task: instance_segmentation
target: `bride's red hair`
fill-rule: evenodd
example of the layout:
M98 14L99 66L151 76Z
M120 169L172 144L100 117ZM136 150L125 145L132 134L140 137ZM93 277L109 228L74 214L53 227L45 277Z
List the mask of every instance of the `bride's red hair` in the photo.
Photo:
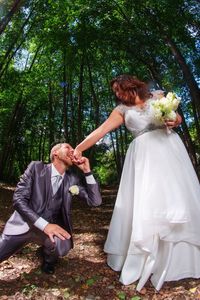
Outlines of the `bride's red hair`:
M138 95L140 99L144 101L150 98L150 93L148 89L148 87L146 83L141 81L135 77L130 75L123 74L111 80L110 85L111 83L111 87L117 98L118 102L120 102L126 105L135 105L135 99Z

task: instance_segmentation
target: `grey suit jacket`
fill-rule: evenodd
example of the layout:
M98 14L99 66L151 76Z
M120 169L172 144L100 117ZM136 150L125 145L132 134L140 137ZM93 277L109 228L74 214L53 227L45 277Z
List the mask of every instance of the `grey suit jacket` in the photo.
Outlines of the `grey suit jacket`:
M52 197L51 172L51 164L45 164L39 161L32 161L28 167L17 185L13 198L13 203L15 210L7 222L4 229L3 233L7 235L18 235L27 232L34 224L41 215L45 208L49 203ZM62 198L61 221L62 226L70 233L72 233L72 226L70 216L71 202L73 197L69 190L70 186L77 185L79 188L79 192L78 197L81 199L86 201L89 206L96 206L100 205L102 201L100 191L97 183L93 184L89 184L85 183L85 187L82 183L81 185L79 176L70 170L67 170L63 180L61 195Z

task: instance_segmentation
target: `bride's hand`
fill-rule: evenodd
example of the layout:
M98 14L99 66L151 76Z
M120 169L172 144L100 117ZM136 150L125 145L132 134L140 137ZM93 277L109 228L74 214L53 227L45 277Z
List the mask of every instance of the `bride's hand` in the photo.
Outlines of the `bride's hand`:
M73 157L75 161L81 160L82 156L82 152L76 148L74 150Z
M180 125L182 121L182 120L181 116L177 113L177 115L176 120L166 120L165 125L170 129L171 129Z
M176 123L176 121L174 120L166 120L165 124L167 128L171 129L177 126Z

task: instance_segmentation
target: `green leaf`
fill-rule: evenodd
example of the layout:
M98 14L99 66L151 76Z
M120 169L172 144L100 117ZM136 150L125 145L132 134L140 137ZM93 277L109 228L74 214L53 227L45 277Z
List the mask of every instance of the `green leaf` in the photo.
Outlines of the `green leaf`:
M65 299L69 299L70 295L71 294L67 291L65 291L63 295Z
M141 300L141 297L137 296L133 296L130 300Z
M119 292L121 293L117 293L119 294L117 295L120 300L122 300L126 299L126 294L123 292Z
M91 278L87 280L86 283L88 286L92 286L95 282L95 279Z
M28 284L23 288L22 292L23 294L27 294L27 295L32 293L33 291L37 289L37 286L33 284L32 285Z

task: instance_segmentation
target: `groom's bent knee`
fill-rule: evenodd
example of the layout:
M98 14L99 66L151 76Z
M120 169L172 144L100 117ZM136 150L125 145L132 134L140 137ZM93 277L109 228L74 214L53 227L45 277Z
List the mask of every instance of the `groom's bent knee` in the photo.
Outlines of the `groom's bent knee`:
M56 243L55 248L57 255L62 257L63 256L67 255L67 254L72 247L72 243L71 239L67 240L60 240L58 237L55 242Z

